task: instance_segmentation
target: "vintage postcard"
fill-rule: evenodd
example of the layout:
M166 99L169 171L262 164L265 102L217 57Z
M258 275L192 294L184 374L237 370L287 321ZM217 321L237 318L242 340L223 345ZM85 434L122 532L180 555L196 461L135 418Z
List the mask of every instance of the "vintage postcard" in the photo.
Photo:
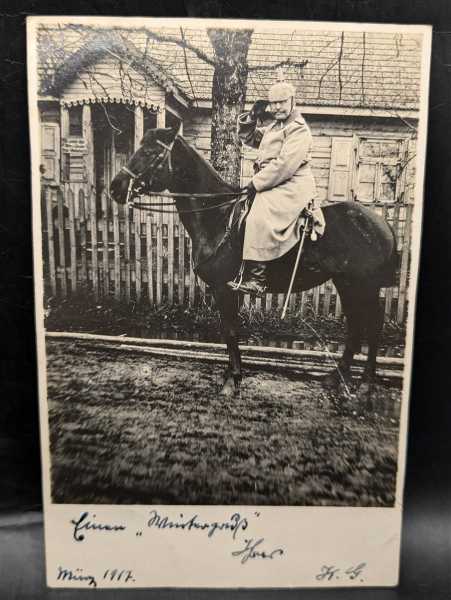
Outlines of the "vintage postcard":
M29 112L32 149L34 263L44 495L47 582L50 587L98 588L193 587L283 587L396 586L398 578L414 320L421 231L431 35L429 26L142 18L33 17L28 19Z

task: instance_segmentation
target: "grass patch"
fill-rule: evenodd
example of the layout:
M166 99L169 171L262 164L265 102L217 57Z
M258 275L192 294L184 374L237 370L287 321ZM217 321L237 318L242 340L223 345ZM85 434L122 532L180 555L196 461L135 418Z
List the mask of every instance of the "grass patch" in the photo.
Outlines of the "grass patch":
M194 306L150 306L145 303L135 303L127 304L109 299L98 302L91 301L84 294L65 300L52 298L47 302L45 327L49 331L75 331L114 335L124 335L142 337L189 337L196 336L204 341L220 341L221 334L219 313L211 303L201 302ZM239 312L240 332L243 339L259 344L270 338L334 341L339 342L344 340L346 332L345 318L326 317L315 314L312 307L307 306L304 315L297 311L288 312L285 320L281 320L281 308L273 308L268 311L262 311L253 306L242 306ZM381 345L405 346L405 328L392 321L385 321Z

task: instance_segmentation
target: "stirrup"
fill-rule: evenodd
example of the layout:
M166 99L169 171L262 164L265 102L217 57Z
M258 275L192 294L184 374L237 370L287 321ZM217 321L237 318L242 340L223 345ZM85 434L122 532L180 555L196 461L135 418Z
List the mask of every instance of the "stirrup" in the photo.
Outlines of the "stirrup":
M262 298L267 290L267 285L261 285L257 283L254 284L255 286L248 287L250 282L245 282L235 288L235 291L245 294L253 294L257 297Z
M245 264L243 260L240 267L240 268L235 278L225 284L230 288L235 291L237 291L242 284L244 272Z

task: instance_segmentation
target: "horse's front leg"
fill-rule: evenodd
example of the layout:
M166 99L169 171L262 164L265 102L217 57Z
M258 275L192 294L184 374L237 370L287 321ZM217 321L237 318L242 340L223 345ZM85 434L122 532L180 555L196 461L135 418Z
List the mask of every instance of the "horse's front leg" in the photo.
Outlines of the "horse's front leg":
M234 293L226 287L215 290L215 298L221 317L221 326L227 347L229 358L229 363L225 373L223 386L220 393L222 396L229 397L239 393L242 376L241 357L238 342L239 323L238 320L238 295Z

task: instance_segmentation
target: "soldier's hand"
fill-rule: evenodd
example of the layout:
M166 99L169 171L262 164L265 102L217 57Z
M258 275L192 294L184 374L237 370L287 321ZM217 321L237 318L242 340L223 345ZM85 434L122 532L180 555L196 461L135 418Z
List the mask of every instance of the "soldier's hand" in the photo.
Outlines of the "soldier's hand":
M254 119L263 120L263 119L268 117L266 110L268 106L269 102L266 100L257 100L252 107L250 112L250 116Z
M255 196L257 192L257 191L251 179L247 185L247 194L250 199L253 199Z

